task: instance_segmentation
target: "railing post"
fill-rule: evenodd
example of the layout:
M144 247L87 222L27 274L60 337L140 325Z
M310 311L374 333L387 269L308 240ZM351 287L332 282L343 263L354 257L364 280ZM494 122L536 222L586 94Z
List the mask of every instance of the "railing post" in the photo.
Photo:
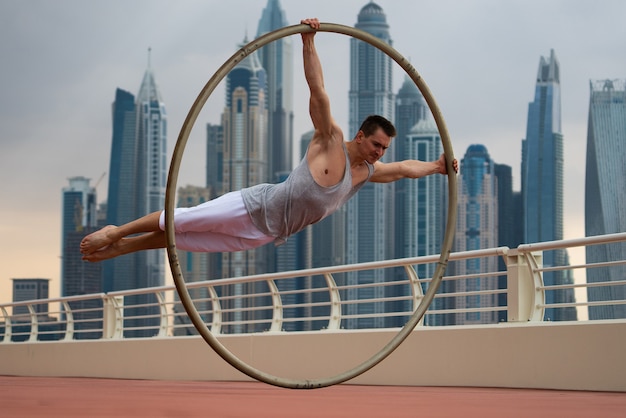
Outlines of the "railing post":
M407 275L409 279L410 284L413 298L413 311L415 311L419 306L424 297L424 294L420 283L419 278L413 266L409 265L405 265L404 268ZM417 325L423 325L425 316L424 314Z
M271 293L273 309L272 310L272 321L271 326L269 332L278 332L282 331L283 317L283 308L282 301L279 290L274 281L275 280L266 280Z
M30 315L31 323L31 327L29 339L28 341L31 342L37 341L38 335L38 319L37 314L32 304L27 305Z
M211 332L216 335L221 333L222 317L222 313L221 304L218 295L213 286L209 286L208 289L212 306L212 315Z
M123 314L124 296L104 296L103 301L103 339L118 339L123 337Z
M7 310L4 307L0 307L0 309L2 312L4 318L4 322L5 328L3 342L7 343L11 341L12 333L12 325L11 318L8 314Z
M155 295L157 299L159 306L160 321L159 330L157 336L160 337L166 336L168 327L169 320L169 316L167 310L167 306L165 298L163 292L156 292Z
M537 307L543 305L544 295L541 289L543 281L541 272L539 271L543 262L543 255L542 251L524 252L512 248L505 257L507 268L507 306L508 322L542 321L544 308Z
M329 291L330 307L330 315L328 324L327 329L331 329L335 330L340 329L341 321L341 299L340 294L335 281L333 277L330 273L325 273L324 276Z
M74 329L74 322L73 313L69 304L67 301L61 301L62 304L65 311L66 321L66 331L63 340L67 341L73 339Z

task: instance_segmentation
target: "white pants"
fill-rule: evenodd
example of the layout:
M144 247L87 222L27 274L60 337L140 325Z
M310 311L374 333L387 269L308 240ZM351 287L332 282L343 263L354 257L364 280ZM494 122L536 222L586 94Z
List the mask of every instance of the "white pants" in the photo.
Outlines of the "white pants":
M180 250L199 252L232 252L252 249L274 241L275 238L264 234L253 224L246 209L240 191L235 191L191 208L176 208L174 212L174 219L176 246ZM165 230L165 211L160 214L159 226L161 230Z

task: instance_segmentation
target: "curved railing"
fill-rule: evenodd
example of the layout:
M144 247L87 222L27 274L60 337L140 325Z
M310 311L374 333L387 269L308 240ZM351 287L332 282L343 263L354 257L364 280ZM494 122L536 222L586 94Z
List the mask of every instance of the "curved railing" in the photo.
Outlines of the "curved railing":
M430 276L439 255L428 256L213 280L189 283L188 288L197 309L214 334L231 334L265 332L325 331L346 328L396 328L403 325L418 305L430 281ZM626 280L586 282L584 275L594 269L626 269L626 260L620 259L572 265L546 265L543 261L550 252L601 245L626 245L626 233L523 245L513 249L502 247L450 254L449 273L420 325L430 326L553 320L554 312L570 310L569 320L587 319L587 308L626 305L625 299L586 300L586 290L594 288L612 289L626 284ZM0 304L0 343L28 341L86 339L112 339L196 334L177 296L174 286L161 287ZM544 278L556 272L569 279L556 284L544 284ZM562 294L576 296L567 300L553 296ZM370 280L373 276L385 278L377 281ZM351 282L353 276L360 278Z

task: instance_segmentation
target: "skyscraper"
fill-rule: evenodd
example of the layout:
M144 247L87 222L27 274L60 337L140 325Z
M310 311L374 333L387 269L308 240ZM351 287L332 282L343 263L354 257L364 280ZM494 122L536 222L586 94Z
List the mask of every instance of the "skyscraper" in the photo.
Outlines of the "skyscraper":
M223 187L222 194L229 191L238 190L268 181L268 173L267 154L268 150L267 137L267 111L265 103L266 75L256 53L253 53L235 67L227 76L226 93L226 105L222 117L224 149L223 154ZM226 277L253 274L260 268L264 270L257 262L262 260L257 258L258 250L249 251L223 255L224 265L223 273Z
M222 125L207 124L206 170L206 187L210 189L211 198L215 198L218 193L222 193L223 187L223 154L224 146L223 129Z
M434 175L416 180L408 180L404 188L405 197L401 212L397 212L396 222L403 226L402 241L396 240L403 250L398 257L413 257L440 254L444 231L447 209L447 180L445 176ZM401 159L417 159L423 161L434 161L443 153L440 135L434 122L430 119L422 118L411 129L405 139L397 138L398 144L404 143L405 153ZM432 278L435 268L435 264L422 264L415 267L419 278L423 279ZM427 315L424 322L429 325L444 325L442 315ZM444 309L445 298L434 299L431 305L430 310ZM447 283L443 282L438 292L443 293ZM412 310L412 306L406 304L403 310ZM427 292L427 286L423 286L423 291ZM404 295L408 294L409 289L405 289Z
M417 157L416 148L410 147L415 144L408 136L426 134L430 138L434 136L438 139L438 132L436 126L432 123L416 127L418 123L426 118L426 105L423 97L417 86L409 77L405 75L405 79L396 97L395 106L395 123L397 134L394 140L394 161L400 161ZM407 231L413 229L413 225L406 225L404 218L405 212L413 202L406 201L407 190L411 187L413 182L408 179L401 179L394 184L395 190L394 196L395 200L395 258L415 256L417 254L409 252L405 245L405 235ZM440 154L436 154L433 159L438 159ZM412 132L415 127L418 131Z
M267 135L266 74L255 52L237 65L228 75L226 81L226 104L222 117L224 149L223 154L223 192L240 189L269 181L267 158L268 148ZM222 253L222 277L234 277L267 272L267 245L253 250L229 253ZM234 295L241 296L251 293L242 286L236 286L233 291ZM232 303L254 303L245 299L237 300ZM241 328L235 327L232 332L240 332ZM243 315L242 311L237 311L234 316ZM241 319L235 316L235 320Z
M156 83L150 64L144 75L137 98L137 135L139 151L137 163L139 168L138 177L140 192L138 203L139 216L161 210L164 206L168 164L167 157L167 116L164 103ZM165 254L164 250L151 250L139 253L138 257L141 261L139 268L140 280L137 287L151 287L164 285Z
M206 186L209 191L210 200L219 196L224 192L223 178L224 170L224 131L222 125L207 124L206 170ZM205 279L213 279L222 277L222 257L221 253L210 253L208 256L208 275Z
M465 251L496 247L498 236L497 184L494 172L494 164L488 153L487 149L482 145L470 145L461 161L459 180L457 229L455 235L454 251ZM495 271L499 259L495 257L477 259L473 258L455 263L455 275L470 275L469 278L455 281L454 285L456 292L477 292L498 289L498 277L481 277L481 273ZM497 294L481 294L475 293L464 296L455 297L455 309L469 309L490 306L498 306ZM471 312L455 313L454 325L468 324L495 323L499 320L497 312Z
M550 57L540 57L534 101L529 104L526 137L522 143L522 196L525 222L524 241L531 243L563 239L563 138L561 127L560 68L555 52L551 50ZM569 265L566 250L556 250L543 253L543 264L547 267ZM573 283L572 274L562 271L544 272L543 277L544 284L548 286ZM574 298L573 290L546 290L546 303L559 303L572 302ZM544 313L547 320L570 320L576 318L575 308L560 309L550 308Z
M394 256L394 239L393 216L394 211L393 184L379 184L367 183L347 204L346 231L346 263L353 263L388 259ZM377 114L394 121L394 96L392 88L392 60L381 51L366 43L353 38L350 43L349 131L346 135L351 138L358 130L362 121L371 114ZM391 44L391 39L385 13L377 3L370 2L360 10L355 26ZM385 281L384 272L379 270L347 274L347 283L375 283ZM374 290L366 287L359 289L352 289L347 292L348 299L368 299L382 297L383 288L379 287ZM384 307L377 303L360 303L346 306L346 314L383 312ZM349 320L345 323L348 328L384 326L384 320L381 316L376 319ZM393 158L393 151L391 147L383 160L387 161Z
M40 278L13 278L13 297L12 299L14 303L24 301L44 299L48 299L49 291L49 283L50 279ZM27 306L18 306L13 307L12 320L18 322L30 321L30 314ZM36 314L48 315L49 306L46 302L41 304L37 304L34 308Z
M61 296L68 296L80 294L95 293L101 291L100 265L93 264L82 262L79 247L80 239L91 232L97 227L97 201L95 188L90 186L90 179L80 176L69 178L69 186L62 189L62 247Z
M136 133L136 120L135 97L131 93L117 88L115 98L112 106L113 128L109 172L109 179L106 224L120 225L131 221L136 218L138 213L137 205L138 185L135 180L137 168L136 160L138 151ZM105 292L131 287L132 280L135 270L136 259L132 254L103 262L103 288Z
M585 232L586 236L614 233L626 231L626 173L624 169L626 158L626 80L599 80L590 82L590 98L588 124L585 194ZM626 259L626 244L622 243L586 246L586 263L595 263ZM626 278L626 266L614 266L587 269L587 279L588 283L623 280ZM587 289L589 301L622 300L626 299L626 285L603 287L591 287ZM626 305L589 306L589 319L599 319L626 318Z
M292 37L286 37L271 43L262 48L258 52L261 65L265 70L267 82L266 87L267 94L266 103L268 116L267 129L268 151L268 170L270 182L282 182L294 168L292 163L294 146L293 129L293 54ZM299 248L307 242L302 236L295 236L279 247L268 246L266 250L268 258L268 269L274 271L281 271L298 269L310 263L310 259L302 259L309 251L305 248ZM278 0L268 0L258 25L257 36L261 35L288 25L287 20Z
M96 188L90 186L90 179L80 176L69 178L69 186L62 189L62 249L61 296L72 296L98 293L102 291L102 265L98 263L91 263L83 261L79 248L81 240L87 235L98 229ZM98 338L100 333L81 333L81 328L96 328L94 321L102 321L101 311L102 303L99 299L69 301L75 323L75 338Z
M292 37L280 39L265 46L258 51L260 63L264 69L267 77L266 88L266 104L268 113L267 130L269 148L268 153L268 166L270 182L278 182L292 171L293 131L293 58ZM269 32L288 25L287 20L278 0L268 0L258 25L257 37Z
M117 88L113 111L113 128L107 209L107 223L116 225L123 224L155 211L163 210L164 204L167 170L167 117L165 107L151 68L148 63L136 100L133 95ZM164 284L165 272L164 250L149 250L122 256L103 262L103 291L109 291L159 286ZM152 326L157 323L153 318L134 322L128 326L146 328L132 333L132 336L147 336L155 334L158 330ZM142 296L136 296L126 299L127 305L156 303L154 299ZM138 307L133 309L127 309L129 316L148 315L153 308Z
M167 171L167 118L164 104L152 71L149 65L143 78L136 101L133 95L117 88L113 111L113 130L109 177L109 184L107 206L107 223L116 225L123 224L152 212L163 209ZM110 291L158 286L164 284L164 250L150 250L120 257L104 262L104 291Z
M498 228L498 233L497 246L506 246L510 248L515 248L523 243L523 230L522 232L523 218L521 204L521 193L513 191L513 178L511 166L494 163L494 172L497 182ZM498 289L507 289L507 275L498 276ZM504 292L498 296L498 306L507 306L507 294ZM498 270L505 272L507 268L505 260L502 256L498 262ZM499 311L499 322L507 322L507 310Z

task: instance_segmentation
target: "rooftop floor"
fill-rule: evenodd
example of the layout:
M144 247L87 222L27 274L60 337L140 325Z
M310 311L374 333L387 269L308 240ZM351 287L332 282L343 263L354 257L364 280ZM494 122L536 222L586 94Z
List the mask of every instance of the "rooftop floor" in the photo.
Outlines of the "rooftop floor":
M623 417L626 410L626 393L480 388L359 386L344 384L322 389L306 390L283 389L256 382L220 382L170 381L0 376L0 416L15 417L145 417L350 417L483 417L588 417L592 416Z

